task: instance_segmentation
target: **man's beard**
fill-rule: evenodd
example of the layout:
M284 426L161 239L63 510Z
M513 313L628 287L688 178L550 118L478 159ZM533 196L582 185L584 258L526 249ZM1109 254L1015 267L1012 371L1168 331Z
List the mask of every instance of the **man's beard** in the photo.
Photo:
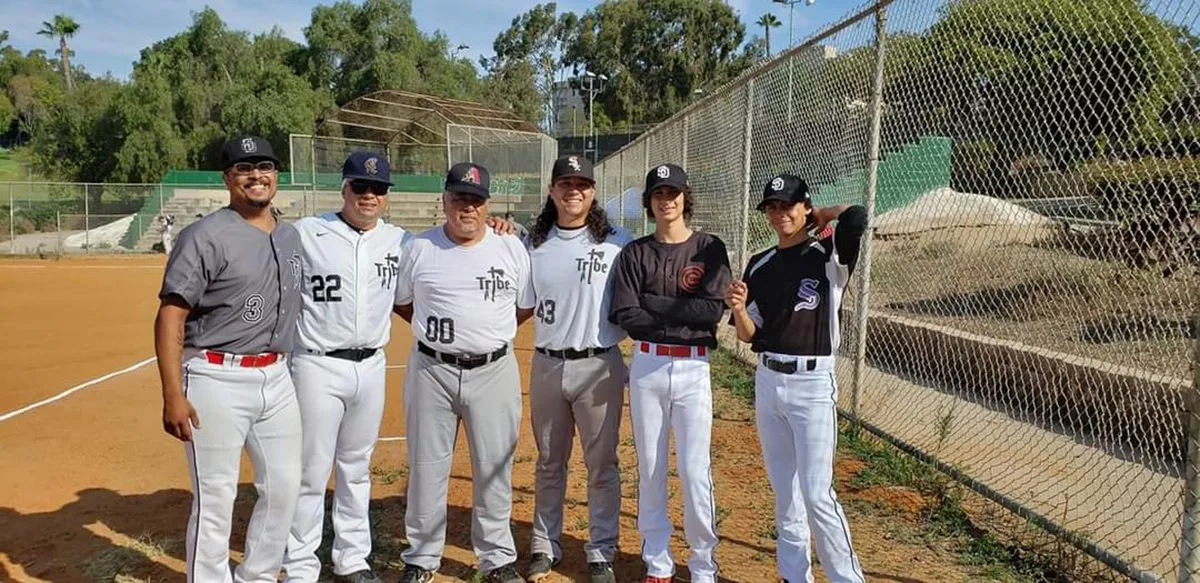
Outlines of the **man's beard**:
M267 200L259 201L247 198L247 205L254 208L264 208L268 207L271 203L269 199Z

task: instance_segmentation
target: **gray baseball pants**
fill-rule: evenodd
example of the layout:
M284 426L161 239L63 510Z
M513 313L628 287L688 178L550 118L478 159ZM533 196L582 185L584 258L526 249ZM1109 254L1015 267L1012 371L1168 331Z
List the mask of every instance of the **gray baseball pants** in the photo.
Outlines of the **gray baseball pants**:
M401 555L405 564L435 571L440 568L445 542L448 486L460 418L466 430L474 486L472 544L482 570L486 572L515 562L517 557L510 525L512 502L511 468L518 438L521 413L520 379L516 362L511 351L499 360L468 371L443 363L417 351L415 346L409 358L404 387L404 399L409 467L405 529L410 547Z
M578 428L585 464L588 471L588 499L590 539L584 548L588 562L613 562L618 545L621 496L617 449L624 398L626 367L619 350L614 348L603 355L575 360L566 360L537 353L533 355L530 388L532 426L539 453L536 469L535 509L531 547L532 553L545 553L557 558L562 558L560 539L563 527L563 505L567 485L568 463L572 452L574 435Z

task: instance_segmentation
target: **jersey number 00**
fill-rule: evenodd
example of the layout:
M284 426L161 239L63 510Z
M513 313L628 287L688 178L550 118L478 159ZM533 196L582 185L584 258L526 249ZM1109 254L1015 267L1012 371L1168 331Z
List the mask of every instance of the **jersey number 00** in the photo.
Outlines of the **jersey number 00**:
M435 316L429 316L426 323L426 329L425 334L427 341L443 344L453 344L455 337L455 331L454 320L450 318L439 318Z

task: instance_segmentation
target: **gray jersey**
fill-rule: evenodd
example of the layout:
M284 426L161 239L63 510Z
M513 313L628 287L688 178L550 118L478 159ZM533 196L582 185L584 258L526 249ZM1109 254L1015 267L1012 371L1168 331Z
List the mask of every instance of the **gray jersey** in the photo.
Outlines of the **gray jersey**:
M291 224L280 221L270 235L245 221L236 211L226 207L185 228L180 234L167 264L159 298L173 294L182 298L191 308L185 327L185 346L241 354L290 351L295 341L296 325L301 303L300 282L302 265L299 234Z

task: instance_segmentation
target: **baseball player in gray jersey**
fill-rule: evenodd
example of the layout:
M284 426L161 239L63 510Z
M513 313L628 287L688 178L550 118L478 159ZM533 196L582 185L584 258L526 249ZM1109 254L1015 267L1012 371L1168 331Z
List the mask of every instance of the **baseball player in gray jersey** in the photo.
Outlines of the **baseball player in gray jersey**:
M270 204L276 192L278 163L268 142L253 136L228 141L223 150L224 180L230 194L230 204L184 229L168 260L159 297L161 302L155 324L155 346L162 386L164 430L185 443L194 498L187 528L186 567L188 582L276 582L299 491L301 472L301 417L284 355L293 347L300 304L300 240L295 228L272 217ZM244 560L233 574L229 568L229 540L243 446L255 467L255 486L259 496L253 510L246 537Z
M624 331L607 320L611 294L610 278L615 257L632 238L627 231L610 225L602 207L596 201L592 163L582 157L570 156L559 159L553 167L549 198L535 224L530 241L534 291L536 299L535 346L530 384L531 417L539 455L536 471L536 491L529 581L539 581L547 576L562 557L560 540L568 464L577 428L588 473L588 504L590 516L590 540L585 546L591 583L614 583L612 564L619 540L620 485L617 449L624 396L625 364L616 346L625 336Z
M516 583L524 581L514 568L517 556L510 526L512 489L511 472L521 416L520 380L511 344L519 324L534 314L529 255L518 237L497 235L487 228L490 178L485 167L463 162L449 169L442 202L447 223L416 236L402 259L395 311L412 324L416 344L409 358L404 389L409 475L405 524L410 547L402 554L406 567L400 583L426 583L441 564L445 538L447 489L459 422L465 425L470 452L474 490L472 543L487 582Z

